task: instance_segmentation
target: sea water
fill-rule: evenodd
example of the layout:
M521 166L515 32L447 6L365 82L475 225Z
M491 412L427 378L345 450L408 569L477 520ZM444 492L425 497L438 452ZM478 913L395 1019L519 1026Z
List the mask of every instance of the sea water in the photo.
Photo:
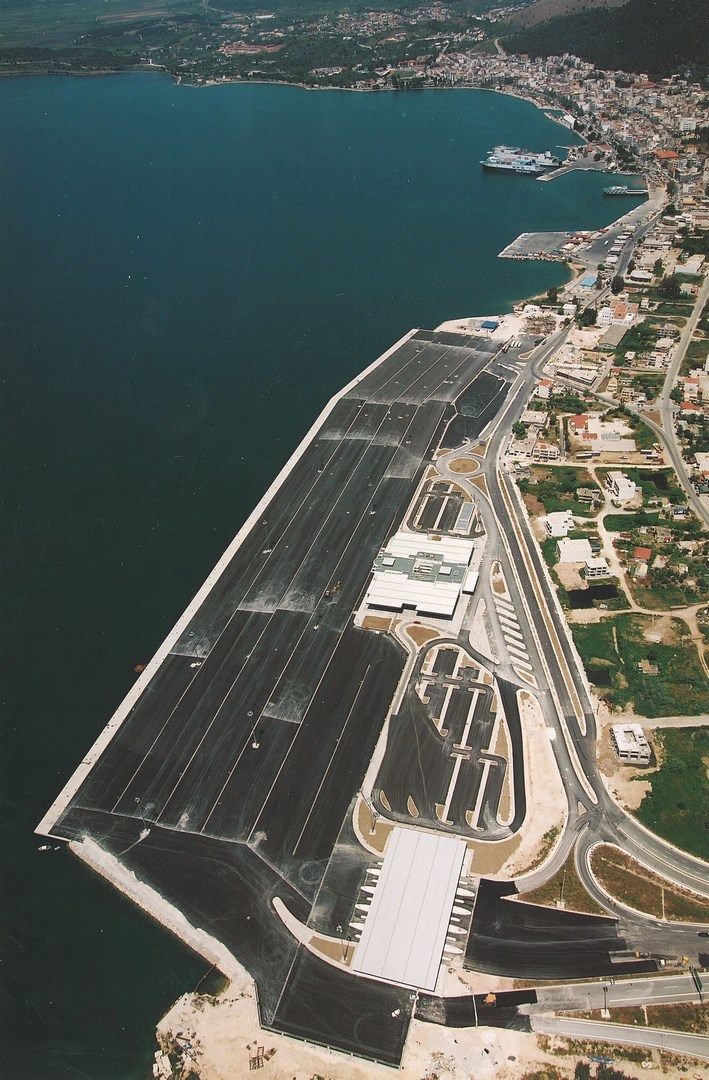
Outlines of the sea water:
M498 260L496 254L522 231L599 227L626 206L602 198L603 175L579 172L549 183L483 172L479 162L496 143L553 149L579 140L527 102L482 91L437 91L360 94L260 85L185 88L158 74L0 80L0 308L2 549L3 658L2 725L2 1073L10 1080L128 1080L149 1075L155 1022L176 997L195 986L209 968L65 850L41 852L34 828L134 680L133 667L147 661L274 476L333 393L413 326L432 328L445 319L506 311L514 301L566 280L563 266Z

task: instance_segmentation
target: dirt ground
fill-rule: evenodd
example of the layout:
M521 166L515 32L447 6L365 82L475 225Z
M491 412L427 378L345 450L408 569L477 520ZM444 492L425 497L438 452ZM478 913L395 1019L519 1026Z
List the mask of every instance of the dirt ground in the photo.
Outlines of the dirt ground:
M465 457L461 457L449 462L448 467L452 472L459 473L469 473L477 471L480 466L479 462L473 459Z
M655 767L643 767L636 764L625 764L619 761L611 745L610 736L611 725L626 722L642 722L630 709L622 714L610 713L605 703L600 702L598 710L599 735L597 745L599 770L606 787L614 799L627 810L636 810L644 797L651 789L652 776L660 766L659 759ZM653 742L651 734L648 739Z
M586 588L586 582L581 574L581 570L584 564L580 563L566 563L558 562L554 568L562 585L569 590L583 589Z
M399 1074L388 1068L260 1030L253 989L247 976L232 985L217 999L185 995L171 1009L158 1025L158 1039L164 1051L175 1045L173 1036L180 1033L193 1045L186 1063L200 1080L243 1080L250 1071L250 1060L263 1047L263 1064L257 1074L265 1080L389 1080L396 1074L404 1080L515 1080L530 1072L572 1080L578 1055L569 1055L564 1039L490 1028L454 1029L412 1021ZM487 977L465 972L449 989L454 993L508 988ZM623 1060L620 1064L627 1075L636 1078L680 1075L673 1068L661 1068L657 1054L647 1053L652 1069L641 1069L639 1064Z
M646 623L643 632L644 638L649 642L661 643L667 645L672 645L677 644L679 640L677 632L678 626L677 621L671 614L654 616Z

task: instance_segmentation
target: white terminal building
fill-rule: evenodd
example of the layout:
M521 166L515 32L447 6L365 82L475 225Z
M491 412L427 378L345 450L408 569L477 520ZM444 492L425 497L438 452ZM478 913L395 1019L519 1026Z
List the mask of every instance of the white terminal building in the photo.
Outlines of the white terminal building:
M407 608L415 610L417 614L448 618L452 617L461 594L473 594L479 574L469 568L476 542L455 537L397 532L375 558L373 576L365 597L365 603L370 607L400 612Z
M611 739L619 760L639 764L649 764L651 757L651 747L640 724L632 723L611 726Z

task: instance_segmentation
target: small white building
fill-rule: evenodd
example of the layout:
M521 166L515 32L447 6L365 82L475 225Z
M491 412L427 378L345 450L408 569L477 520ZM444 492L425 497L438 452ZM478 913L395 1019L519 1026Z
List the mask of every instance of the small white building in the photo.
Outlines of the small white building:
M610 576L610 570L605 558L597 557L586 561L584 569L585 571L585 576L587 580L593 580L601 578L605 578Z
M651 747L640 724L632 723L631 724L613 725L611 729L611 740L619 760L639 764L649 764L651 757Z
M543 462L558 461L560 458L560 450L558 446L546 443L541 440L537 439L532 450L532 460L535 462Z
M542 399L549 399L553 390L554 385L553 380L543 379L535 386L535 395Z
M571 539L566 537L559 540L557 544L557 551L560 563L581 563L585 564L593 559L593 555L590 543L588 539Z
M634 499L637 493L637 485L627 477L621 471L609 471L606 478L606 485L613 499L621 503L628 502Z
M569 510L565 511L553 512L547 515L545 522L546 531L548 537L566 537L574 527L573 513Z

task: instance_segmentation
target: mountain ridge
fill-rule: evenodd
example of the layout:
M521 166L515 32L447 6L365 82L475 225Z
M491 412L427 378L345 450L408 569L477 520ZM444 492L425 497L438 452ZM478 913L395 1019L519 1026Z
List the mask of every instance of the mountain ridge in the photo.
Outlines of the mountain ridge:
M704 78L709 72L709 0L674 0L670 5L664 0L629 0L620 7L588 10L560 16L519 31L510 24L510 33L502 38L506 51L539 56L574 54L602 69L644 73L655 79L686 73L692 78Z

